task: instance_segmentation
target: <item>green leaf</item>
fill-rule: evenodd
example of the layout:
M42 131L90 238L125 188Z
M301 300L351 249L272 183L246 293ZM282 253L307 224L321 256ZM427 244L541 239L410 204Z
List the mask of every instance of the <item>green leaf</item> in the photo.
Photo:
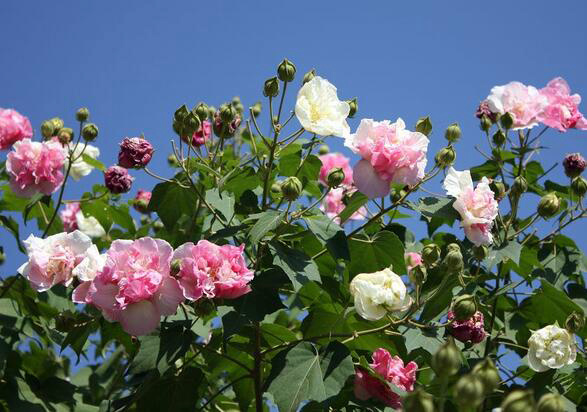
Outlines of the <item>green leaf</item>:
M250 239L253 244L256 244L269 232L276 229L279 225L281 221L283 215L280 211L268 210L260 214L260 215L257 221L250 230L249 235Z
M130 214L128 205L125 204L110 206L110 211L113 221L120 226L125 229L130 233L136 233L136 228L134 222Z
M429 220L433 218L442 218L447 224L451 225L459 216L458 212L453 208L454 198L448 197L427 197L425 198L421 198L416 208L421 214Z
M357 211L368 202L369 198L365 195L357 191L351 197L346 205L345 209L339 214L339 219L340 217L341 224L347 220Z
M290 248L278 242L272 242L270 247L274 255L273 263L278 267L282 269L288 277L293 285L296 291L300 289L302 285L309 281L313 281L320 282L320 277L318 269L314 261L309 258L306 254L299 250Z
M394 272L400 275L406 273L404 253L404 246L399 238L393 233L389 231L382 231L370 237L364 236L356 236L350 239L349 242L351 257L349 268L350 273L354 275L361 273L369 273L378 271L392 266Z
M68 333L61 345L61 351L68 346L72 348L79 358L83 350L89 336L95 329L97 324L93 321L90 321L78 326L77 326Z
M105 165L101 162L85 153L82 156L83 161L89 165L101 171L105 171Z
M19 232L19 227L17 222L11 217L0 215L0 221L3 227L11 233L16 240L19 251L23 253L26 253L25 249L22 244L20 239Z
M240 171L228 180L224 185L224 189L230 192L234 193L235 198L239 198L244 192L248 190L252 190L259 186L260 182L259 176L255 170L251 167L246 167Z
M176 183L164 182L156 185L152 192L152 197L149 204L149 211L156 212L167 229L171 231L182 215L192 216L195 211L195 207L198 197L192 188L183 188Z
M327 347L324 354L322 355L321 366L326 395L327 399L339 394L345 385L346 380L355 373L351 356L348 348L343 344L334 340Z
M499 173L500 168L498 163L493 160L488 160L482 165L471 168L470 170L472 178L475 181L481 180L485 176L489 178L495 178Z
M521 255L522 247L519 243L514 241L510 241L504 246L497 248L491 248L484 263L489 269L501 262L505 262L509 260L513 261L515 264L519 264Z
M227 193L223 194L219 193L218 189L211 189L206 192L205 198L207 202L218 211L223 215L225 223L230 223L233 219L235 211L234 210L235 205L235 201L234 197Z
M25 208L23 212L23 218L25 222L27 222L31 211L35 205L45 196L41 193L37 193L31 197Z
M111 207L106 202L99 200L93 200L95 201L83 202L81 204L81 208L85 216L91 216L95 217L104 228L107 233L111 227L113 223L113 218L111 212Z
M304 218L310 230L314 233L321 243L327 247L332 256L336 259L341 259L350 260L350 253L345 232L343 230L339 225L327 216L323 215L317 215Z

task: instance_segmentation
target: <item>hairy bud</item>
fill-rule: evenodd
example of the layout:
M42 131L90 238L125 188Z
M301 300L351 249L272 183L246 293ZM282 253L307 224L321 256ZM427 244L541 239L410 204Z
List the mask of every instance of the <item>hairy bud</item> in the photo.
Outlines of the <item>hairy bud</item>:
M579 176L575 178L574 178L571 184L571 188L574 194L575 194L580 197L583 197L587 191L587 182L583 177Z
M428 115L425 117L421 117L416 123L416 131L421 133L427 136L429 136L432 130L432 124Z
M488 132L493 124L491 120L488 116L484 114L484 115L481 116L480 123L480 127L482 131Z
M48 121L44 121L41 125L41 133L44 138L47 139L51 138L54 134L54 123L50 120L46 120Z
M262 110L262 106L261 102L256 102L251 108L252 113L254 117L258 117Z
M511 128L513 125L513 116L509 113L507 112L500 117L500 122L503 128L507 130L511 129Z
M284 59L279 65L277 70L278 78L282 81L287 82L291 82L295 78L296 68L294 64L287 59Z
M484 386L482 381L477 375L471 374L466 374L458 380L454 387L454 400L464 409L469 408L475 408L484 400Z
M182 123L186 117L187 117L190 112L190 111L186 105L184 104L177 109L174 114L174 119L180 123Z
M76 113L76 120L80 122L84 122L88 120L89 118L89 112L88 108L84 107L79 109L78 109Z
M338 187L344 180L345 178L345 174L342 168L334 168L329 171L329 172L327 176L327 182L329 187L332 188Z
M438 245L432 243L429 244L425 245L421 253L422 259L427 267L431 267L435 265L439 260L441 255L441 251Z
M498 387L501 380L499 373L492 360L488 357L473 367L472 373L479 377L483 383L484 389L484 394L489 394L495 391Z
M548 219L556 215L559 210L560 206L560 202L559 198L552 192L545 195L540 199L537 210L539 215L545 219Z
M236 111L233 105L231 104L222 104L220 107L219 111L220 113L220 117L224 123L225 122L229 123L235 118L236 114Z
M484 245L479 245L481 246L475 246L473 249L473 254L476 260L480 261L484 260L487 256L488 252L488 248Z
M576 333L580 330L585 326L585 316L577 312L572 312L567 318L565 322L565 328L571 333Z
M329 153L329 146L325 144L324 144L320 146L318 151L319 155L324 155Z
M514 181L511 187L510 192L515 196L519 196L524 193L528 190L528 184L526 179L522 176L517 176L514 180Z
M539 399L536 412L564 412L567 410L563 398L558 394L550 393L545 394Z
M531 390L514 390L507 395L503 401L501 405L502 412L523 412L534 411L536 404Z
M302 83L303 84L304 84L312 80L316 75L316 70L314 69L312 69L306 73L303 78Z
M436 411L434 400L433 396L424 391L420 388L416 388L413 392L408 393L403 400L403 408L405 411L416 412L432 412Z
M456 152L452 146L448 146L441 149L435 156L435 161L439 167L444 168L451 166L454 162L456 158Z
M281 191L284 198L290 201L296 200L300 195L303 189L301 181L295 176L291 176L285 179L281 185Z
M92 123L88 123L83 127L82 132L82 136L86 141L90 142L96 139L98 135L99 131L97 126L96 125Z
M269 97L274 97L278 95L279 91L279 83L277 77L273 77L265 81L263 91L264 96Z
M461 130L458 124L459 123L454 123L450 125L446 128L445 135L445 139L449 141L450 143L454 143L458 141L461 135Z
M63 127L59 132L57 136L61 144L65 145L69 143L73 140L74 136L74 134L73 129Z
M431 365L437 375L447 377L455 374L459 369L461 365L461 354L454 342L453 338L449 337L446 341L437 351L433 356Z
M53 135L57 135L60 129L64 127L64 122L61 118L55 117L49 120L53 123Z
M497 130L494 134L492 138L494 144L498 147L500 147L504 145L506 141L506 137L502 130Z
M458 244L454 243L448 245L447 249L447 253L443 261L446 268L449 273L459 273L463 271L464 267L463 257L460 248Z
M500 181L495 181L490 184L490 188L493 192L497 201L500 201L505 197L507 189L504 183Z
M205 103L201 102L193 109L193 110L200 120L202 122L204 122L209 116L209 108Z
M348 104L350 109L348 117L352 119L357 112L358 110L358 102L356 97L352 99L347 101Z
M453 311L456 321L464 321L469 319L476 313L477 309L477 305L473 296L468 294L464 294L456 297L453 301Z

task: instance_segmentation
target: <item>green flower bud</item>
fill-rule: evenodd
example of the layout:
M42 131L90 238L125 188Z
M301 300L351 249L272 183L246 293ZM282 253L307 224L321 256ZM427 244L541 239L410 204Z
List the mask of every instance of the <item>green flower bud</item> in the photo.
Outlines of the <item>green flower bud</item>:
M306 73L303 78L302 84L304 84L308 82L313 79L316 75L316 73L315 69L312 69Z
M55 117L49 120L53 123L53 136L57 135L60 129L64 127L64 122L61 118Z
M279 79L285 82L291 82L295 78L296 68L294 64L287 59L284 59L279 65L277 71Z
M183 131L183 127L182 122L181 122L174 118L172 123L172 127L174 131L177 135L182 136L184 135Z
M482 115L481 119L480 120L480 126L481 130L485 131L485 132L489 131L492 125L492 122L490 118L486 115Z
M334 168L329 171L329 172L327 176L327 182L329 187L332 188L338 187L344 180L345 178L345 174L342 168Z
M461 365L461 354L452 337L449 337L446 341L437 351L432 358L431 366L438 376L447 377L455 374L459 369Z
M89 118L89 111L87 108L83 107L83 108L78 109L76 113L76 120L80 122L84 122L88 120Z
M435 159L436 162L439 167L444 168L451 166L454 162L456 158L456 152L452 146L448 146L443 148L436 154Z
M551 192L545 195L540 199L537 210L539 215L545 219L548 219L556 215L559 210L560 206L560 201L556 194Z
M564 400L561 395L552 393L545 394L539 399L537 407L537 412L563 412L567 411Z
M587 182L583 177L579 176L572 180L571 187L573 193L580 197L583 197L587 191Z
M464 267L463 257L458 244L453 243L448 245L447 249L447 253L443 261L447 271L450 273L460 273L463 271Z
M167 158L168 165L175 168L180 166L179 162L175 154L170 154Z
M503 128L507 130L511 129L511 128L513 125L513 116L508 112L507 112L500 117L500 122Z
M303 189L302 183L296 176L291 176L285 179L281 185L281 190L283 197L289 201L293 201L297 199L300 195Z
M262 106L261 102L257 102L250 108L252 109L252 113L254 117L258 117L261 112L262 108Z
M440 259L441 253L439 246L433 243L425 245L422 251L421 255L424 262L426 266L431 267L435 265L438 261Z
M528 190L528 184L526 179L522 176L519 176L515 178L511 188L510 191L514 196L518 196L524 193Z
M184 119L183 121L183 125L182 132L187 136L192 136L199 128L201 124L201 122L199 118L194 112L190 112Z
M276 195L281 194L281 184L276 182L277 183L273 183L270 189L272 194Z
M141 225L146 225L150 223L151 221L150 217L148 215L142 214L140 216L140 221Z
M425 283L427 278L427 271L425 266L423 265L416 265L408 273L410 281L415 285L421 285Z
M329 153L329 149L328 145L324 144L319 147L319 152L318 150L319 155L324 155Z
M82 132L82 136L85 140L89 142L94 141L97 137L99 132L98 128L95 124L91 123L88 123L83 127Z
M215 309L215 305L213 300L209 299L198 299L193 305L196 315L202 317L206 317L213 313Z
M352 99L347 101L347 102L349 105L350 109L348 117L352 119L358 110L358 102L356 97Z
M481 246L475 246L473 249L473 254L476 260L480 261L484 260L487 256L488 252L488 248L484 245L479 245Z
M233 108L235 109L237 113L242 114L244 110L244 107L242 103L240 102L236 102L238 103L232 103Z
M507 395L503 401L501 405L502 412L530 412L534 411L536 406L534 398L531 390L514 390Z
M477 305L475 301L474 297L468 294L464 294L456 297L453 301L452 309L455 317L455 320L460 321L464 321L470 319L477 311Z
M170 272L172 276L175 276L180 272L181 268L181 261L180 259L176 259L172 261L170 267Z
M59 131L58 136L58 140L59 140L61 144L65 145L69 143L73 140L74 134L73 129L64 127Z
M572 312L567 318L565 322L565 328L571 333L576 333L585 327L585 316L577 312Z
M490 184L490 188L493 192L495 196L495 199L498 201L502 200L505 196L506 192L506 187L504 183L500 181L495 181Z
M427 136L429 136L432 130L432 125L429 117L427 116L425 117L421 117L416 123L416 131L421 133Z
M500 129L494 133L494 134L492 138L493 142L496 146L500 147L504 145L506 141L506 137L502 130Z
M234 119L237 113L233 105L231 104L222 104L219 110L222 121L229 123Z
M54 124L51 120L46 120L48 121L44 121L41 125L41 132L44 138L48 139L55 135L54 134L55 129Z
M196 106L193 110L200 120L202 122L203 122L208 118L209 114L209 108L205 103L201 102Z
M181 123L183 122L190 112L190 111L186 105L184 104L175 111L174 115L174 119Z
M484 388L484 393L487 395L494 392L499 386L501 379L499 373L492 360L488 357L479 363L473 368L472 373L480 378L483 384Z
M208 111L209 118L214 118L215 114L217 110L216 107L212 106L209 106Z
M164 228L164 227L163 223L159 220L158 220L154 222L153 223L153 228L155 232L158 232Z
M450 143L454 143L459 140L459 139L461 135L461 130L458 124L459 123L454 123L450 125L449 125L445 132L445 137Z
M269 97L274 97L278 95L279 91L279 83L277 77L273 77L265 81L264 86L263 92L264 96Z
M432 412L436 411L434 400L433 396L424 391L420 388L416 388L413 392L408 393L403 400L403 410L411 412Z
M472 374L468 374L461 377L454 386L454 400L463 408L475 408L480 405L484 398L484 384L478 376Z

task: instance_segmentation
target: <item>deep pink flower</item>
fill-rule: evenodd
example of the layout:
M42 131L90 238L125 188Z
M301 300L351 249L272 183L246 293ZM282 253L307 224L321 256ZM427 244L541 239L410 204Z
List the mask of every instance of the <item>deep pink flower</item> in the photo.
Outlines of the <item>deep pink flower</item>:
M142 168L148 165L151 160L154 150L150 142L141 137L134 137L130 138L126 137L120 144L120 149L118 157L118 165L128 169L131 168Z
M185 243L176 250L173 256L173 260L180 260L180 269L177 275L179 283L185 297L190 300L195 301L203 297L208 298L224 298L231 299L239 297L250 291L249 283L253 278L253 272L248 269L243 255L244 245L238 247L230 245L219 246L205 240L200 240L197 244Z
M64 209L60 213L60 217L63 223L64 228L65 232L71 232L79 228L78 227L76 216L81 209L79 202L73 202L71 203L67 203Z
M387 406L396 409L400 409L402 405L401 398L399 395L392 391L388 385L374 377L370 376L368 372L362 368L358 367L355 369L354 388L354 394L357 399L363 400L367 400L371 398L375 398Z
M351 194L357 189L346 187L336 187L338 188L331 189L324 199L320 207L320 210L324 211L327 216L335 221L335 222L340 223L340 218L336 217L345 209L346 206L343 201L345 195ZM366 208L362 207L349 218L351 220L363 220L367 214Z
M416 378L416 373L418 366L415 362L411 361L405 367L403 360L397 356L393 356L386 350L382 348L378 348L372 355L372 362L370 365L375 371L387 381L392 383L396 386L404 391L413 391Z
M328 186L327 177L329 173L332 169L338 168L342 169L345 175L342 185L352 185L353 181L353 172L351 168L349 162L351 160L342 154L338 153L328 153L319 157L322 163L319 175L319 180L323 185Z
M131 188L134 178L130 176L127 169L119 166L111 166L104 172L105 180L105 185L111 193L116 194L124 193L128 192Z
M495 122L497 118L497 113L492 112L490 108L489 103L486 99L479 104L479 105L475 113L475 116L480 119L481 119L483 115L487 116L491 121Z
M505 85L493 87L487 99L490 111L494 113L498 113L502 115L508 112L514 118L513 129L531 128L537 125L539 121L539 117L547 104L547 98L533 86L527 86L519 82L511 82Z
M9 149L11 145L18 141L31 138L33 136L33 132L31 124L28 118L22 115L14 109L4 109L0 108L0 150L4 150Z
M233 120L229 124L225 125L220 115L220 111L216 111L214 116L214 120L213 129L215 134L220 137L224 132L225 137L229 137L233 136L236 131L241 123L241 118L238 113Z
M10 184L12 189L17 195L25 197L30 197L39 192L49 196L61 186L64 177L62 170L65 159L65 152L61 145L57 142L50 141L44 142L34 142L27 138L13 144L13 151L7 154L6 169L10 176Z
M170 274L170 264L173 251L170 245L164 240L145 237L137 240L115 240L106 254L106 262L103 268L91 282L83 282L74 293L74 302L92 304L101 310L107 320L120 322L124 330L131 335L146 335L156 329L160 322L160 317L174 314L183 298L178 282Z
M482 313L478 311L469 319L464 321L458 321L454 320L454 313L450 310L448 313L448 320L453 322L448 327L451 334L454 338L464 343L470 341L475 344L482 342L486 336L486 332L484 329L484 318Z
M424 170L427 162L426 155L429 140L423 133L407 131L401 117L394 124L387 120L381 122L377 122L370 119L362 119L356 133L345 138L345 145L362 156L365 161L360 161L354 168L353 175L355 184L360 191L371 198L386 196L390 190L390 183L398 183L406 185L415 185L424 177Z
M547 99L547 105L538 117L539 121L550 127L555 128L562 132L564 132L571 128L587 130L587 120L579 110L578 107L582 99L579 94L570 95L570 88L566 81L561 77L557 77L549 82L546 87L540 90L541 95Z
M137 193L133 202L133 207L138 211L141 213L147 213L149 203L152 196L152 192L140 189Z
M587 165L585 160L580 153L573 153L566 156L563 161L563 165L565 173L568 177L573 178L579 176L585 170Z
M196 132L192 135L192 145L195 147L199 147L203 145L210 139L212 131L212 125L209 120L205 120ZM182 135L182 140L187 143L189 143L188 138Z

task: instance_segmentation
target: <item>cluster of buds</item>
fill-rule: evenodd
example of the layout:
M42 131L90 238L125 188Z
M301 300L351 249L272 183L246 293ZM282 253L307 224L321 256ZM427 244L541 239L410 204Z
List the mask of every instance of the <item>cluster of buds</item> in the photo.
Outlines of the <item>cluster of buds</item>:
M185 138L185 136L192 136L201 127L202 121L200 117L196 112L196 110L199 106L195 107L193 110L189 110L187 106L184 104L175 111L173 119L173 129L180 137ZM207 118L208 113L204 114Z
M563 165L565 173L568 177L572 179L571 188L574 194L580 197L583 197L587 191L587 182L581 175L587 167L587 163L583 157L580 153L573 153L567 155L563 161Z
M462 273L464 269L464 265L463 256L460 249L459 245L455 243L452 243L447 246L447 253L443 261L443 264L448 274L458 274Z
M73 129L65 126L63 119L55 117L45 121L41 125L41 133L45 140L49 140L56 137L62 145L67 145L74 139L74 133ZM96 139L98 135L98 127L92 123L86 123L82 129L81 135L88 143ZM82 124L89 119L89 110L85 107L77 110L75 116L77 121L78 121Z
M221 138L230 138L234 136L241 123L242 109L240 114L238 108L234 102L222 104L218 110L214 113L213 122L213 130L216 135ZM242 107L241 103L240 107Z
M430 268L436 266L441 256L441 251L439 246L433 243L431 243L424 246L421 253L422 259L426 267Z

